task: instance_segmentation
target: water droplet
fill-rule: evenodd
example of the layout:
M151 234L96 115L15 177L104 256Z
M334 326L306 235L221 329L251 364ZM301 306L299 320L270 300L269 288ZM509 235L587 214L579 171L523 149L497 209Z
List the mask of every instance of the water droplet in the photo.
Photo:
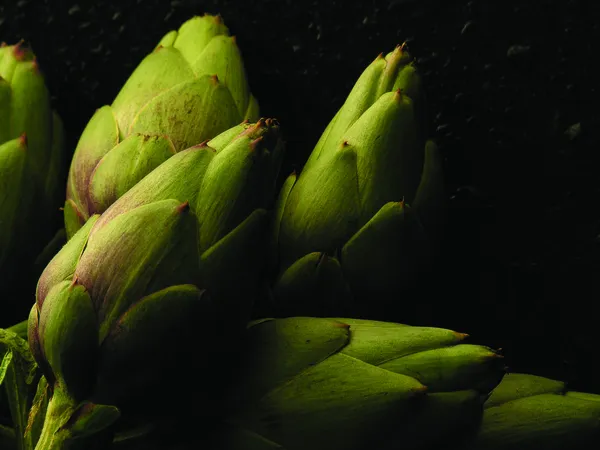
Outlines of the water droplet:
M73 5L68 11L68 15L73 15L80 11L81 9L79 5L77 4Z

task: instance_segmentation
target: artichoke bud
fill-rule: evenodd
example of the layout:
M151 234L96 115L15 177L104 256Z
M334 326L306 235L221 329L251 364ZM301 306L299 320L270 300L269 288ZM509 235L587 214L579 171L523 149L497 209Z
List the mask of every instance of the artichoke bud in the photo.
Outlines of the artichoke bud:
M189 214L187 204L171 199L144 205L122 214L103 226L98 221L92 230L86 247L75 270L75 275L80 283L88 289L97 309L100 326L100 340L104 339L117 319L136 301L148 294L174 284L194 283L198 268L196 249L190 243L195 241L196 227L195 218Z
M95 310L88 292L83 286L79 285L75 278L75 282L65 281L54 286L49 292L39 312L39 321L37 329L39 336L39 344L45 360L52 371L50 379L62 386L75 400L81 400L90 392L95 380L94 376L98 345L98 327Z
M102 213L119 197L174 152L180 152L213 138L246 119L257 120L259 112L256 99L251 95L238 47L219 17L207 15L190 19L179 30L168 33L152 53L144 58L125 83L111 105L101 108L90 121L79 141L71 164L65 208L65 224L70 237L92 213ZM163 145L147 145L142 152L133 150L134 144L125 144L126 138L141 135L170 139L173 149ZM195 201L185 199L191 203L195 207Z

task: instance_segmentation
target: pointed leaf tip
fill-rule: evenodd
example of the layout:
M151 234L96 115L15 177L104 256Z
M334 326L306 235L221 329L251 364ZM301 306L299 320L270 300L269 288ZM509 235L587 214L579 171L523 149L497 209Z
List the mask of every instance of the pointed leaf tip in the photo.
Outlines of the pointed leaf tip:
M19 138L19 145L22 149L23 148L27 147L28 143L27 133L22 133Z
M29 50L25 44L25 42L22 38L18 43L13 46L13 54L14 58L18 61L23 61L27 59L28 55L30 55L30 54Z
M261 136L257 138L250 142L249 146L250 148L250 152L255 152L257 148L259 148L261 144L264 140L264 136Z
M323 263L328 261L328 256L325 252L321 252L317 261L315 265L317 267Z
M351 327L350 325L342 322L335 322L334 321L333 326L337 328L350 329Z
M202 142L191 147L189 147L193 149L200 148L209 148L215 152L217 151L209 146L208 143L211 139L207 139L203 141Z
M403 90L399 89L394 92L394 96L393 97L394 101L401 102L403 98L402 91Z
M464 340L470 337L470 335L465 333L454 332L454 333L458 340Z
M423 395L427 394L428 388L427 386L423 385L416 387L413 390L414 392L418 394Z
M179 205L177 209L179 213L184 213L189 211L189 202L185 202Z
M210 77L211 81L214 85L218 85L220 82L220 81L217 74L215 74Z

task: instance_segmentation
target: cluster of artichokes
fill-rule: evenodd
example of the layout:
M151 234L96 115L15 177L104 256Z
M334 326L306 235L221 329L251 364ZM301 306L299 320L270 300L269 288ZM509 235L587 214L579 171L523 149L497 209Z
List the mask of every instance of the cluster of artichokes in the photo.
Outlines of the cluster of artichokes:
M278 184L284 149L281 127L276 119L262 117L246 79L244 65L234 38L218 16L194 17L167 35L137 67L111 105L98 108L79 138L66 180L62 180L64 150L61 120L51 109L48 92L32 52L21 44L0 49L0 290L13 271L36 270L36 255L50 252L54 256L37 274L31 297L9 306L6 291L0 292L3 310L30 308L29 319L0 332L0 448L9 450L112 449L336 450L457 448L466 450L585 448L586 443L600 441L600 395L568 392L563 383L531 375L507 374L501 353L467 341L467 335L446 329L376 321L371 318L408 302L405 287L430 265L444 218L443 160L435 143L428 139L420 74L405 45L378 57L367 67L317 143L301 172ZM64 211L64 230L52 218ZM269 317L255 317L258 304Z

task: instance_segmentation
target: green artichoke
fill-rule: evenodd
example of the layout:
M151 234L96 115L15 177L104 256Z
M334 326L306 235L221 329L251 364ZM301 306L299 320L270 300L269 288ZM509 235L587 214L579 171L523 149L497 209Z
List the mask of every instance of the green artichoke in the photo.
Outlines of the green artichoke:
M9 297L5 290L10 282L19 284L24 273L33 270L32 262L58 228L61 202L59 187L62 183L61 169L63 162L63 127L59 116L51 109L49 93L33 53L21 43L13 46L0 45L0 296ZM4 303L3 326L13 325L10 321L20 316L10 317Z
M65 225L69 239L94 214L103 212L130 188L152 170L175 153L213 137L246 119L256 121L260 116L257 102L250 92L241 56L234 37L230 36L227 28L218 16L205 15L188 20L176 31L172 31L163 37L156 49L143 60L127 81L111 105L98 109L82 133L73 157L69 173L65 209Z
M465 335L448 330L353 319L334 319L295 317L284 319L262 319L251 324L246 337L245 358L231 393L230 414L226 424L204 448L233 450L262 449L310 450L424 449L457 434L482 415L484 401L503 376L504 370L500 355L486 347L464 343Z
M156 408L161 397L177 398L173 391L182 385L181 360L199 352L198 342L211 343L204 348L202 372L210 389L215 389L219 370L213 363L214 356L243 331L251 313L253 297L259 290L270 220L266 209L274 199L274 186L282 151L278 124L270 118L257 123L238 125L209 141L180 152L159 166L114 203L102 216L92 216L46 267L38 283L36 303L31 310L28 333L30 347L50 386L51 396L38 450L50 448L86 429L88 420L99 426L93 415L97 407L101 417L116 418L107 405L116 405L123 413L144 414Z
M364 306L374 309L402 300L402 294L418 272L430 261L433 238L437 233L443 210L443 183L440 156L435 143L425 140L421 80L410 56L403 47L398 47L384 58L382 54L363 72L344 104L327 127L299 176L292 174L284 184L279 197L273 236L273 258L276 262L275 280L272 292L276 305L287 315L362 315Z
M533 375L515 373L506 375L486 403L483 419L473 441L463 448L470 450L564 450L584 450L598 447L600 443L600 395L569 391L565 383Z

